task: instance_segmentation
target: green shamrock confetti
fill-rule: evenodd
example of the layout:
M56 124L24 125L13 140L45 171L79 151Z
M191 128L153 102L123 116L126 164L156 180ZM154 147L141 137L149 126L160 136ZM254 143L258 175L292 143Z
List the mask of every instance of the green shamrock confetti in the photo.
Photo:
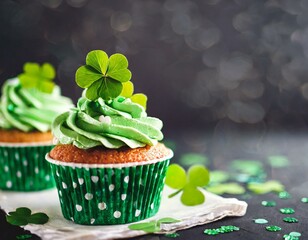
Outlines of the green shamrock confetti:
M280 231L283 229L281 227L273 225L269 225L271 226L267 226L266 229L267 231L274 232Z
M154 220L149 222L145 222L139 223L131 224L127 227L131 230L140 230L149 233L159 232L161 224L167 224L179 222L181 221L173 218L163 218L156 221Z
M225 194L241 194L245 193L245 188L239 184L237 183L232 183L232 182L230 183L214 184L210 186L207 187L206 190L213 193L220 195Z
M220 228L212 229L205 229L204 232L205 234L210 235L216 235L220 234L229 233L235 231L239 231L240 229L240 228L236 226L229 225L227 226L221 226Z
M56 74L54 68L51 64L47 63L42 64L41 66L37 63L31 63L29 62L24 64L23 68L24 72L18 75L18 78L23 88L34 88L46 93L50 93L52 92L55 85L53 82L53 78L54 79Z
M181 156L179 160L180 164L184 166L190 166L196 164L207 165L209 162L208 158L205 155L196 153L186 153L182 155Z
M11 212L10 211L6 217L7 222L13 225L22 226L26 225L30 223L35 224L46 224L44 223L48 222L49 218L45 213L36 213L32 214L30 209L25 207L19 207L21 208L17 208L16 211Z
M254 223L259 224L266 224L269 222L265 219L253 219Z
M215 171L211 171L210 184L214 184L221 183L228 181L230 177L229 173L228 173L224 171L221 171L217 170Z
M189 206L193 206L201 204L205 201L205 197L202 192L197 187L205 187L209 182L209 177L210 175L208 169L202 165L194 165L189 168L186 175L185 170L181 166L177 164L171 164L168 168L166 175L166 182L165 180L166 185L174 189L178 190L168 197L172 197L182 192L181 198L181 202L185 205Z
M283 236L284 240L298 240L301 238L297 237L291 236L287 234Z
M297 232L290 232L289 235L293 237L300 237L301 235L301 233Z
M33 237L33 235L29 234L25 234L21 235L17 235L16 238L17 239L29 239Z
M273 180L268 181L263 183L248 183L247 188L252 192L256 194L265 194L271 192L279 192L284 191L284 187L279 181Z
M274 168L280 168L284 167L289 166L290 163L289 162L288 158L284 156L280 155L275 155L273 156L269 156L268 159L268 163Z
M281 213L286 214L291 214L295 213L295 210L292 208L281 208L280 211Z
M280 191L278 195L280 199L290 199L292 197L288 192L284 191L281 192Z
M276 206L276 202L274 201L263 201L261 202L262 206L268 207L272 207Z
M170 238L175 238L180 236L180 234L176 233L168 233L163 236Z
M76 83L81 87L87 89L85 94L88 99L93 100L97 99L101 97L105 100L113 99L120 95L123 89L123 83L129 81L132 75L129 69L127 69L128 65L128 61L124 55L118 53L111 55L108 59L108 55L104 51L100 50L93 50L87 54L86 61L86 65L79 67L76 72Z

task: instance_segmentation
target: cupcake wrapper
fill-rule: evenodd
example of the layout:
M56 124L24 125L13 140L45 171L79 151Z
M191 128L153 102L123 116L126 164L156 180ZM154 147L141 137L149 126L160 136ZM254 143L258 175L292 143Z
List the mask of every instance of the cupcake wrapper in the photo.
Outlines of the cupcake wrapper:
M46 153L50 151L53 147L52 145L32 146L18 146L8 145L6 146L0 145L0 189L4 190L19 191L36 191L51 188L55 186L55 184L49 164L45 161L45 157Z
M152 216L156 214L159 208L166 170L169 163L169 159L150 164L125 167L111 167L107 168L97 167L64 166L51 163L52 168L56 183L62 211L65 218L79 224L92 225L102 225L121 224L139 221Z

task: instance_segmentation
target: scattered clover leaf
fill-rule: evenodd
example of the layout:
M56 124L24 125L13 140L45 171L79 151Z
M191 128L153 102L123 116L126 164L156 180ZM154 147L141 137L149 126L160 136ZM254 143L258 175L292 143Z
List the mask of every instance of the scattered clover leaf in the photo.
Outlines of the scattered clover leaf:
M289 166L290 163L289 162L288 158L284 156L280 155L275 155L273 156L269 156L268 159L269 164L274 168L280 168L284 167Z
M30 223L35 224L46 224L44 223L48 222L49 218L45 213L36 213L32 214L30 209L25 207L20 207L22 208L17 208L16 211L11 212L10 211L6 217L7 222L13 225L22 226L26 225Z
M167 224L179 222L181 221L173 218L169 218L169 217L167 218L163 218L158 220L154 220L149 222L145 222L139 223L131 224L127 227L131 230L140 230L149 233L159 232L161 230L160 226L162 225L160 224Z
M134 93L134 86L132 82L130 81L129 81L127 82L121 83L123 84L123 88L121 93L119 94L122 96L128 98L130 98L132 102L137 103L142 106L143 106L146 111L147 97L147 96L141 93L132 94Z
M18 78L23 88L34 88L46 93L50 93L52 92L55 85L53 82L53 78L54 79L56 74L54 68L51 64L47 63L42 64L41 66L37 63L31 63L29 62L24 64L23 68L24 72L18 75Z
M251 176L256 176L260 174L260 172L263 172L263 166L261 162L260 161L252 160L233 160L231 164L231 168L236 171L247 174Z
M230 176L228 172L222 171L217 170L215 171L211 171L210 184L220 183L227 182L225 181L229 180Z
M180 157L179 162L184 166L190 166L196 164L198 164L207 165L209 162L208 158L205 155L196 153L185 153Z
M206 190L212 193L219 194L217 195L228 194L236 194L234 195L240 194L244 194L245 192L245 188L239 184L237 183L222 183L220 184L214 184L210 186L207 187Z
M123 87L123 83L127 82L131 79L132 73L127 69L128 65L127 59L124 55L117 53L112 55L108 58L108 54L101 50L93 50L87 54L86 61L86 65L79 67L76 72L76 83L81 87L87 89L85 94L88 99L93 100L97 99L101 97L105 100L113 99L120 95L122 91Z
M166 175L166 185L172 188L178 190L169 196L169 198L174 196L182 192L181 198L181 202L185 205L189 206L193 206L201 204L205 201L205 197L203 193L197 187L205 187L209 183L209 179L210 175L208 169L202 165L194 165L190 167L186 173L184 169L178 164L171 164L168 168Z
M282 185L279 181L275 180L271 180L263 183L252 183L254 182L248 183L247 188L251 191L256 194L265 194L271 192L280 192L284 191L284 185Z

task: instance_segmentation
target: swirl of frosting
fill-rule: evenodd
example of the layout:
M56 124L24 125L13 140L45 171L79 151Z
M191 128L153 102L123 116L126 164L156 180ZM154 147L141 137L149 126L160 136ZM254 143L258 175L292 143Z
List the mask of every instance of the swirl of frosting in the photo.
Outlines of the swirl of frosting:
M112 100L106 101L101 98L91 101L83 97L79 99L76 110L75 108L58 116L52 124L53 133L61 144L72 144L81 149L86 149L98 146L103 146L107 148L118 148L125 146L132 148L142 147L146 145L155 145L159 141L163 139L163 135L161 131L163 124L161 120L153 117L148 117L143 107L137 103L133 103L130 99L120 96Z
M66 111L73 106L72 102L69 98L61 96L59 87L55 85L53 92L50 94L41 92L35 89L26 88L22 88L17 77L6 81L2 89L2 95L0 101L0 128L5 129L10 129L14 128L26 132L37 130L41 132L45 132L51 130L51 125L56 116Z

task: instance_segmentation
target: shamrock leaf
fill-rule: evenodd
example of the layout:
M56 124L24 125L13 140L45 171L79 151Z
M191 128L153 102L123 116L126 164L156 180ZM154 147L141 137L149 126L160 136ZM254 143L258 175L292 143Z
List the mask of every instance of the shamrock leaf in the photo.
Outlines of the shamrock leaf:
M237 183L226 183L222 184L215 184L210 186L206 188L206 190L215 194L221 195L226 193L229 194L241 194L245 193L245 188L239 184Z
M76 83L81 87L87 89L85 94L88 99L93 100L97 99L101 97L105 100L113 99L120 95L122 91L123 87L123 83L127 82L131 79L132 73L127 69L128 65L128 62L125 56L118 53L111 55L108 59L108 55L104 51L98 50L93 50L87 54L86 61L86 65L79 67L76 73Z
M261 162L260 161L252 160L234 160L233 162L232 160L231 167L232 169L240 172L243 173L247 174L251 176L256 176L263 172L263 167Z
M275 155L273 156L269 156L268 159L269 164L274 168L280 168L289 166L290 163L289 162L288 158L284 156L279 155Z
M133 224L131 224L127 227L131 230L140 230L149 233L159 232L161 230L160 225L163 224L167 224L179 222L181 221L173 218L165 217L167 218L162 218L156 221L157 220L155 220L148 222L139 223Z
M23 88L35 88L43 92L50 93L52 92L55 85L52 80L55 78L55 71L54 67L50 64L49 63L45 63L41 66L37 63L33 63L27 62L29 63L25 63L23 67L24 73L18 75L18 78Z
M186 153L181 156L179 160L182 165L186 166L190 166L196 164L202 164L207 165L209 162L208 158L205 155L196 153Z
M37 224L46 224L44 223L48 222L49 218L45 213L37 213L31 214L31 210L30 209L25 207L20 207L22 208L17 208L16 211L11 212L10 211L6 217L7 222L13 225L22 226L26 225L30 223Z
M123 87L122 91L120 95L127 98L130 98L132 102L137 103L142 106L143 106L146 111L147 97L147 96L141 93L133 94L134 92L134 86L132 82L130 81L122 83Z
M280 182L275 180L271 180L264 183L248 183L247 187L248 189L256 194L265 194L271 192L280 192L284 191L284 187Z
M227 172L223 171L215 170L217 171L211 171L211 173L210 184L226 182L230 177L230 176Z
M206 186L209 182L209 172L205 166L201 165L194 165L189 168L187 174L182 167L177 164L171 164L168 168L166 175L166 185L174 189L178 190L170 195L169 198L174 196L182 192L181 198L181 202L185 205L189 206L193 206L201 204L206 200L202 192L197 188Z

